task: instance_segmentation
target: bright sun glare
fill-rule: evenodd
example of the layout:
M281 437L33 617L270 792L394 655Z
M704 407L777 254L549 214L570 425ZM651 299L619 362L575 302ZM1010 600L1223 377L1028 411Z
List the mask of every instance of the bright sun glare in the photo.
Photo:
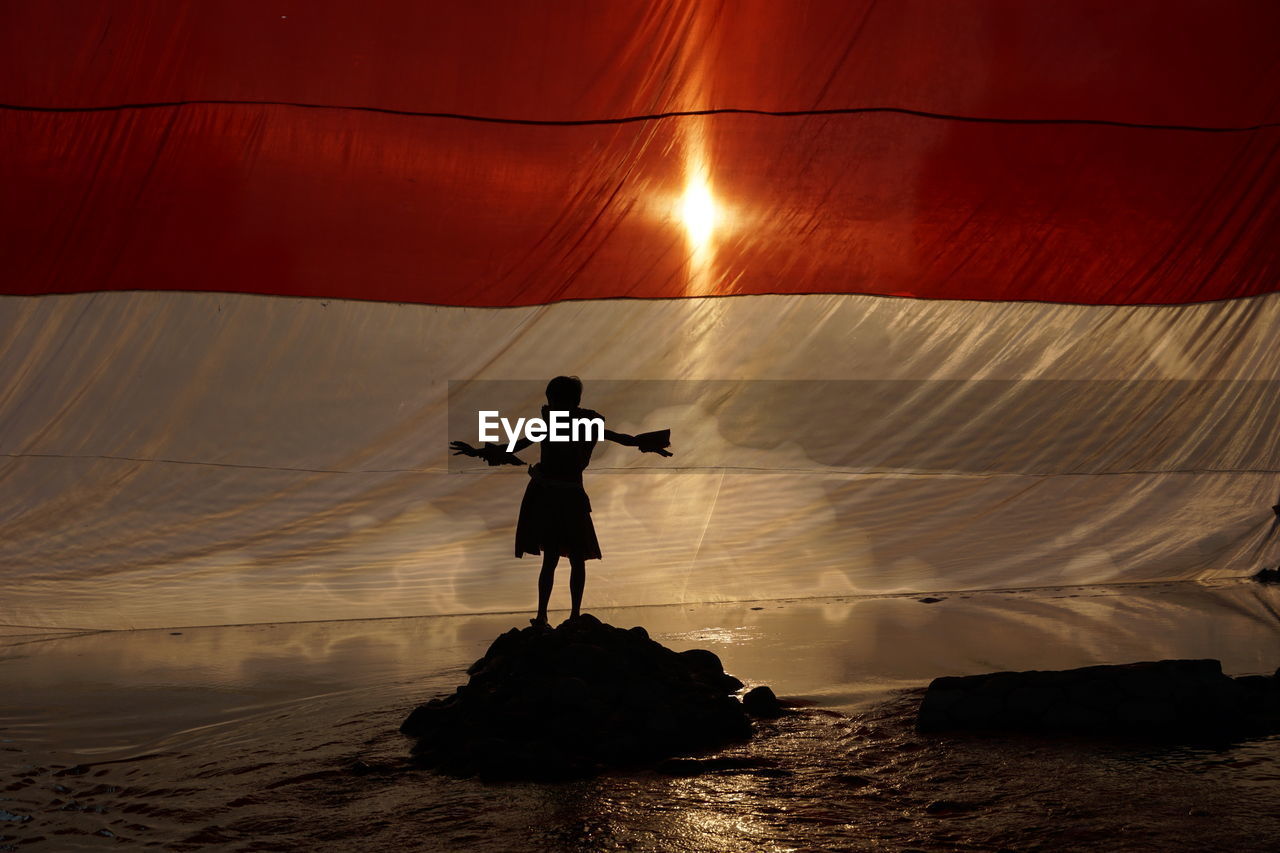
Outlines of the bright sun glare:
M709 241L716 219L716 209L710 189L705 179L699 177L691 180L686 189L681 208L683 220L691 241L695 247L705 247Z

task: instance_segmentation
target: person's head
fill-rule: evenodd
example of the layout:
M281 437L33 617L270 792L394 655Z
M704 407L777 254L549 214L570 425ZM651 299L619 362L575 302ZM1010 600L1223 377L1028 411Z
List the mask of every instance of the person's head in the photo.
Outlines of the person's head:
M580 404L582 393L582 382L577 376L557 376L549 382L546 388L546 394L549 406L557 410L565 410L575 408Z

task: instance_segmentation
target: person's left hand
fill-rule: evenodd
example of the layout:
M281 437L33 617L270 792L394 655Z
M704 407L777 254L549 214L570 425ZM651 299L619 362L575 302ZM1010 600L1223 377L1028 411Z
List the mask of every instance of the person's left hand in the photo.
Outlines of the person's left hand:
M641 452L658 454L665 457L671 457L672 453L666 449L670 446L670 430L666 429L639 434L635 438L635 444Z
M461 441L451 441L450 448L455 451L452 455L464 455L474 457L482 457L483 455L481 451L465 442Z

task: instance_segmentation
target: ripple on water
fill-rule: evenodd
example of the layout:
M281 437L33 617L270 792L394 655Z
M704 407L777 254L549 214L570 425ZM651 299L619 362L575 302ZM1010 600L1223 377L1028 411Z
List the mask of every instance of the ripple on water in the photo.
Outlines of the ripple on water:
M56 849L88 849L110 840L172 849L303 850L322 844L335 848L513 851L699 851L933 849L1269 850L1280 831L1280 818L1271 806L1280 769L1280 739L1270 738L1213 749L1070 739L919 735L912 726L920 691L909 691L854 716L809 709L763 724L753 742L717 754L725 760L673 766L672 772L638 771L559 785L493 784L440 777L407 764L405 741L393 732L400 710L319 721L302 744L267 725L218 740L219 752L162 752L77 768L36 766L9 777L0 827L3 843L13 845L39 837ZM335 728L358 735L355 740L334 740Z

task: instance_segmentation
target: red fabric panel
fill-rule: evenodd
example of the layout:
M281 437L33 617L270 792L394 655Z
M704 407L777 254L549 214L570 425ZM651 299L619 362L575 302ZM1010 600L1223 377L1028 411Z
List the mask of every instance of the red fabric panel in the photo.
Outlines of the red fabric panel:
M1097 125L972 123L892 114L778 117L725 115L590 126L526 126L337 109L197 104L179 107L53 113L0 109L0 264L6 294L128 289L191 289L471 305L534 304L558 299L803 292L858 292L929 297L1106 303L1171 303L1231 298L1275 290L1280 264L1280 129L1219 133ZM548 120L584 120L700 108L804 109L889 106L1000 119L1051 118L1221 127L1254 125L1280 119L1274 46L1280 33L1280 5L1269 3L690 3L193 3L6 4L0 35L0 102L27 107L97 107L181 100L246 99ZM688 171L701 161L723 213L709 252L693 253L677 212Z
M1280 119L1275 60L1280 31L1280 4L1267 0L801 0L537 0L447 2L324 0L41 0L0 0L0 102L40 106L87 106L197 99L253 99L543 119L588 119L672 110L733 107L773 110L886 106L1020 118L1045 116L1179 124L1250 124Z

